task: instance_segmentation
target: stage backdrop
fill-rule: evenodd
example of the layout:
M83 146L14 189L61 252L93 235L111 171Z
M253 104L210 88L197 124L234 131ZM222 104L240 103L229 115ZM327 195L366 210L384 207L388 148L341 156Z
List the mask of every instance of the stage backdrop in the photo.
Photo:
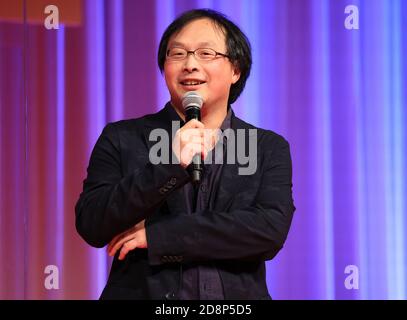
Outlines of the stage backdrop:
M91 149L106 123L120 119L137 117L159 110L169 98L156 63L157 46L163 30L177 15L187 9L207 7L222 11L238 24L251 40L253 51L253 69L244 93L233 107L237 115L256 125L276 131L290 141L293 163L293 187L296 210L291 230L285 246L275 259L267 263L267 283L274 299L406 299L406 208L407 190L406 160L407 16L407 0L291 0L237 1L102 0L52 1L59 9L59 30L47 30L44 25L46 1L2 1L0 13L0 214L0 299L97 299L106 281L110 265L105 249L90 248L77 234L74 225L74 206L81 190ZM49 275L58 275L49 290Z

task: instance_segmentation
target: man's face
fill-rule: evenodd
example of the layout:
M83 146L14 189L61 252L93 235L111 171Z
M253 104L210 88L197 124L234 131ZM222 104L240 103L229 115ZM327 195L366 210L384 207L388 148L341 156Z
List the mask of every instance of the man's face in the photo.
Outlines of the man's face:
M181 101L184 94L189 91L197 91L202 97L204 101L204 108L226 108L231 85L237 82L240 76L238 71L226 57L218 56L213 60L209 61L198 61L194 55L190 54L184 60L178 61L169 61L167 58L164 65L164 72L166 83L170 93L172 102L179 110L183 110ZM215 26L211 20L207 19L200 19L191 22L170 38L167 49L175 47L180 47L189 51L193 51L199 48L210 48L220 53L226 54L227 49L225 42L225 37L221 30ZM191 81L198 81L203 83L196 85L191 85Z

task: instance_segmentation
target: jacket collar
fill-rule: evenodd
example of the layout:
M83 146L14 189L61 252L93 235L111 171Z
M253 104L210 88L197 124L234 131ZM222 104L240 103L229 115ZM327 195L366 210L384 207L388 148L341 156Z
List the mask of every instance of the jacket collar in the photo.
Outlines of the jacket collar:
M146 127L157 128L170 129L171 131L172 125L172 121L180 121L181 126L185 123L175 110L171 103L167 102L164 108L159 111L158 113L147 116L145 124ZM231 106L229 106L231 113L231 129L247 129L254 128L253 126L241 120L240 118L236 117L234 112Z
M228 211L232 205L236 194L246 182L246 179L239 178L238 169L238 164L228 164L224 163L222 169L219 185L218 192L215 196L216 197L214 210L224 211ZM147 116L145 123L145 126L152 129L159 128L166 130L167 132L171 134L172 126L172 121L180 121L180 125L182 125L183 121L169 102L156 114ZM174 191L167 199L167 204L171 212L178 214L186 213L185 197L184 199L183 188ZM247 150L250 137L248 129L255 129L255 127L237 118L231 108L231 121L230 125L236 136L237 136L237 129L244 129L246 149ZM151 130L145 130L146 138L149 145L149 150L152 146L154 142L149 142L148 137Z

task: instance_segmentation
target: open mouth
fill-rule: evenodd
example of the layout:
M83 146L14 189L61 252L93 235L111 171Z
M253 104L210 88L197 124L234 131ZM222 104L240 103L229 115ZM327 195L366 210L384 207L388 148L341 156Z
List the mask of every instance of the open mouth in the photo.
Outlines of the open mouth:
M179 82L183 85L186 86L196 86L206 83L203 81L188 80L186 81Z

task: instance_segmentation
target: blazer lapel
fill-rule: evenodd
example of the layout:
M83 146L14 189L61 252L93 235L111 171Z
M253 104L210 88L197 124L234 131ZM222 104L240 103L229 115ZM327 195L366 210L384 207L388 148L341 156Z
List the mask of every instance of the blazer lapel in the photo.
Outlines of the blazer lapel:
M154 116L149 119L145 124L146 130L144 130L145 139L149 152L153 145L157 143L157 141L150 141L149 137L152 130L157 129L162 129L166 131L168 135L169 143L169 161L172 161L171 157L172 153L171 147L172 135L172 127L173 121L179 121L179 126L183 126L183 122L171 105L170 103L167 103L165 107L159 112ZM184 188L180 188L173 191L168 197L166 201L170 212L175 214L179 214L186 213L187 211L185 200Z
M169 102L168 102L165 107L156 114L153 115L146 119L145 124L145 130L143 130L144 135L146 143L149 151L153 145L157 143L157 141L150 141L150 134L152 130L156 129L160 129L165 131L168 135L169 148L171 148L172 134L172 126L174 121L179 121L179 125L182 126L183 122L181 118L178 115Z
M237 156L237 148L241 148L237 140L237 130L244 130L245 138L245 149L247 153L249 143L249 139L253 139L254 137L249 135L249 129L255 129L255 127L249 125L238 118L232 112L231 128L235 134L235 154L234 156L235 164L227 164L225 160L223 165L219 183L218 192L216 196L214 209L220 211L228 211L234 200L236 194L244 188L250 176L239 175L239 166ZM256 142L258 141L252 141L250 143Z

